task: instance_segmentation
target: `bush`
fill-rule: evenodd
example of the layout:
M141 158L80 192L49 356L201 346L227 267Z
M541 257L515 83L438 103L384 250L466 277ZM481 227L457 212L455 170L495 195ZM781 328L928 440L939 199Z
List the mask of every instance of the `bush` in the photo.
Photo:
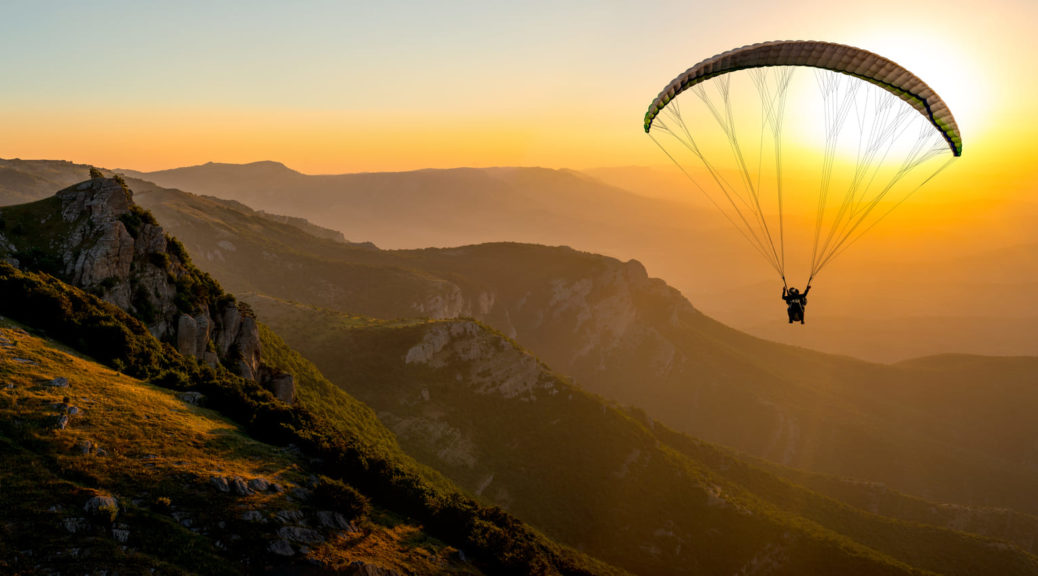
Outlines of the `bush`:
M370 504L367 498L351 486L341 481L321 475L317 485L313 490L313 501L317 506L339 512L350 519L367 516L370 512Z
M158 226L157 221L149 211L137 205L133 205L129 211L119 216L119 219L123 224L130 236L136 239L140 233L140 229L145 225Z
M185 266L190 265L191 261L186 249L180 241L171 236L167 235L166 238L166 252L180 260Z

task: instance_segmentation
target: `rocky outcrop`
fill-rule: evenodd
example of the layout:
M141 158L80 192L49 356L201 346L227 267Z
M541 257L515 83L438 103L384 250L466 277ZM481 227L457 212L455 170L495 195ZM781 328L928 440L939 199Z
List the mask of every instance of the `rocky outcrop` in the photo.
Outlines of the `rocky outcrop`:
M183 247L160 227L151 214L134 203L131 191L120 178L98 178L67 187L45 202L53 202L52 210L41 210L32 217L40 219L31 225L45 232L36 234L43 237L3 241L15 249L11 257L18 258L24 252L49 265L62 279L128 311L144 322L154 337L171 344L182 354L196 358L211 365L222 363L245 378L266 384L282 399L290 402L294 397L294 384L290 376L268 370L262 365L260 338L256 320L250 309L222 291L214 280L191 264Z
M636 260L621 262L610 258L580 257L573 260L581 266L557 275L531 276L514 283L508 275L503 283L497 276L501 273L492 269L485 275L473 274L475 286L457 287L411 305L416 312L434 319L473 317L522 342L552 366L574 376L585 377L604 373L614 357L624 357L636 349L650 375L667 377L685 360L668 335L659 329L679 324L682 318L702 316L682 295L659 279L649 277L643 265Z
M538 392L555 394L554 386L550 379L542 378L545 371L534 356L524 353L513 343L472 321L462 321L438 323L427 330L421 342L409 349L404 358L405 364L424 364L434 367L452 366L459 369L467 382L475 386L478 393L499 395L508 398L535 400Z

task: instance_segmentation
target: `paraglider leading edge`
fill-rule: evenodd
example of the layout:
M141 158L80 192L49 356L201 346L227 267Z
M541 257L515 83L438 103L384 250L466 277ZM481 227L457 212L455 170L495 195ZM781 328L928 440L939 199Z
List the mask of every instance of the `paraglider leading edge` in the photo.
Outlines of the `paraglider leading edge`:
M955 156L962 156L962 140L958 127L947 105L925 82L893 61L865 50L836 43L813 41L772 41L745 46L705 59L687 70L669 83L651 103L644 117L644 131L649 133L655 118L662 109L679 94L690 87L717 76L744 69L774 66L805 66L825 69L859 78L885 89L910 104L926 117L941 133Z

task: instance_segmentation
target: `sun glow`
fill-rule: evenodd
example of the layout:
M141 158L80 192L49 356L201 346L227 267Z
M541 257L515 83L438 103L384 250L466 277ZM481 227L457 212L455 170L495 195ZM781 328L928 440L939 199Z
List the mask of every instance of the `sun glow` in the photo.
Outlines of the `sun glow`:
M919 30L892 29L874 30L849 42L893 60L927 83L948 105L963 135L965 149L986 135L991 119L988 113L991 107L984 104L992 100L990 79L986 78L991 72L992 66L982 66L963 45L946 34L940 35Z

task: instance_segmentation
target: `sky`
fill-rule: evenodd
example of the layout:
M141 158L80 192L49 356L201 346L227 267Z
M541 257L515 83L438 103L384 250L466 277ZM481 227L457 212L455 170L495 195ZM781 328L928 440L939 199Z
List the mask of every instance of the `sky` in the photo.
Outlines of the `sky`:
M963 172L977 178L995 176L1010 187L1032 179L1035 154L1027 144L1038 114L1032 105L1038 86L1032 58L1038 46L1032 26L1038 19L1038 3L1031 0L870 1L847 4L811 0L634 2L534 1L354 2L344 1L66 2L1 0L0 5L0 69L5 77L0 95L0 157L63 159L106 167L152 170L205 163L277 160L304 173L337 173L465 166L521 165L566 168L661 164L667 162L641 131L641 120L648 103L671 78L703 58L745 44L774 39L816 39L855 45L891 58L926 80L950 105L964 136Z

